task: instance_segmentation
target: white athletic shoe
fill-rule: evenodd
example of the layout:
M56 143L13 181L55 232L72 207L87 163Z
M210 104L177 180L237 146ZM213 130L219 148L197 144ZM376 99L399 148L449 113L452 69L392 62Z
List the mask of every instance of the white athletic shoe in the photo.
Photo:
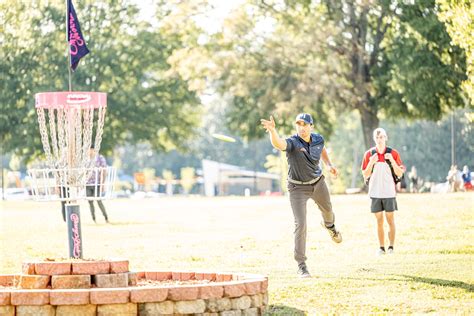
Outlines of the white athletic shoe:
M388 248L387 253L388 254L393 254L394 252L393 248Z
M385 250L384 250L380 248L376 251L376 255L381 256L386 254Z
M299 267L298 272L297 272L301 279L302 278L311 278L311 274L309 272L305 263L303 263L299 265Z
M340 232L336 229L335 225L331 228L326 227L325 223L323 222L321 222L321 224L328 232L332 240L336 243L341 243L342 241L342 236Z

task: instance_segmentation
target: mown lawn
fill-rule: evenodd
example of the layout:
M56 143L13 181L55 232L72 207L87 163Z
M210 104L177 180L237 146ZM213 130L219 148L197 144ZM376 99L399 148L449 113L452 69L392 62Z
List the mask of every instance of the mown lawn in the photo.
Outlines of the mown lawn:
M389 256L375 257L376 248L375 220L368 210L368 201L366 195L334 195L333 200L337 223L344 237L343 244L335 245L319 225L320 213L314 205L309 205L308 266L314 278L301 280L296 275L296 265L293 259L293 217L286 197L222 198L177 197L137 200L125 199L105 201L112 224L106 225L97 208L98 224L93 223L86 203L81 203L83 244L86 258L125 257L130 260L132 270L154 270L158 269L236 271L258 273L268 275L270 300L268 314L275 315L331 314L404 313L473 314L474 193L458 193L439 195L403 194L398 197L400 211L396 213L397 233L396 254ZM68 253L65 226L62 221L59 202L51 203L2 201L0 205L0 274L20 272L22 261L29 258L66 257Z

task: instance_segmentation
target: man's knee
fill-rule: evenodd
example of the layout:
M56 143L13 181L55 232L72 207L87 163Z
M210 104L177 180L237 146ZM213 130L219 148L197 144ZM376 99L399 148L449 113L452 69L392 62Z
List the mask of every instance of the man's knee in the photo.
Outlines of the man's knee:
M307 226L306 222L302 221L300 222L296 221L298 222L295 222L295 230L299 231L304 230L306 230Z

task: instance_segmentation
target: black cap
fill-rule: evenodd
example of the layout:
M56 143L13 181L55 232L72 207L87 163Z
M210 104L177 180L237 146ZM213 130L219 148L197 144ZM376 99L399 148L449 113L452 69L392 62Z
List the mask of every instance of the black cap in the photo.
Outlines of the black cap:
M295 122L302 121L303 121L308 124L313 125L313 119L311 115L307 113L301 113L296 116Z

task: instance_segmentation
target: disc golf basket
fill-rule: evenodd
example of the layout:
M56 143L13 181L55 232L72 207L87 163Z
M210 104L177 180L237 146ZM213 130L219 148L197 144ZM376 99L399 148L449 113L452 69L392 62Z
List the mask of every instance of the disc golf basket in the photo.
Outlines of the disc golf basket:
M105 93L93 92L55 92L39 93L35 95L35 105L37 112L42 144L46 156L47 168L28 170L31 181L31 188L34 199L40 201L66 201L66 218L75 240L70 240L70 256L75 258L78 251L71 251L71 241L77 247L77 240L80 236L79 209L77 201L82 199L95 200L110 198L112 195L116 172L114 167L96 167L95 163L100 149L105 118L107 97ZM93 187L93 194L87 194L87 187ZM78 257L82 257L82 249L80 249Z

